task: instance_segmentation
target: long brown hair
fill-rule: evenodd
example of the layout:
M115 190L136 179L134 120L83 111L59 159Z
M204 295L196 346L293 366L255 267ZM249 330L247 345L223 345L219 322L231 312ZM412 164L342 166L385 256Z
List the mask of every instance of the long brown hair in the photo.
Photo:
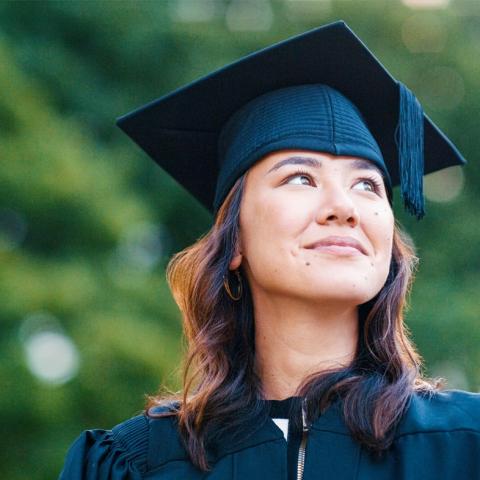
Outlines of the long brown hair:
M175 300L182 314L187 350L183 361L183 393L149 397L147 408L176 401L179 433L193 464L205 472L210 469L206 456L208 441L228 429L232 436L239 433L245 421L260 421L268 414L261 399L261 382L255 366L255 353L253 305L248 283L243 275L243 292L240 300L235 302L228 296L224 287L224 277L234 284L235 277L230 274L228 267L238 239L240 204L244 188L245 174L237 180L220 208L211 229L192 245L172 257L167 268L167 279ZM348 367L330 369L307 377L298 388L295 396L306 398L307 418L309 422L325 411L332 401L342 398L345 422L354 438L375 455L381 456L393 441L394 430L414 392L430 394L442 387L441 380L424 379L422 372L422 359L409 338L409 332L402 319L417 262L411 241L396 222L394 231L391 266L385 285L373 299L359 307L359 336L355 358Z

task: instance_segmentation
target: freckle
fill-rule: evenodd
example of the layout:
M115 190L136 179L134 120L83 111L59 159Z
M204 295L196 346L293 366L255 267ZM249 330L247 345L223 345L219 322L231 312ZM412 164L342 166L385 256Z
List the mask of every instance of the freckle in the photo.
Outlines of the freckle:
M374 265L372 261L370 264L373 268Z
M309 266L311 264L308 262L306 262L306 266Z
M373 212L375 213L373 214L378 216L380 214L377 212Z

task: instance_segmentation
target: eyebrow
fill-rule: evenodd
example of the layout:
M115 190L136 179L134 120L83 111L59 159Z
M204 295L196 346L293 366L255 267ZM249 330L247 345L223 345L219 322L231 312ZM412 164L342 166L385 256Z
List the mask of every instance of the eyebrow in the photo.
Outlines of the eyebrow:
M294 156L282 160L278 162L272 167L271 167L267 173L268 174L279 169L285 165L292 164L300 164L307 165L313 167L320 168L322 165L320 161L312 157Z
M291 164L298 164L307 165L316 168L320 168L322 165L321 161L316 159L312 157L298 156L292 156L278 162L272 167L268 170L267 174L277 170L286 165ZM372 170L377 171L383 178L383 172L374 164L372 162L365 159L357 159L353 161L352 166L353 169L364 170Z

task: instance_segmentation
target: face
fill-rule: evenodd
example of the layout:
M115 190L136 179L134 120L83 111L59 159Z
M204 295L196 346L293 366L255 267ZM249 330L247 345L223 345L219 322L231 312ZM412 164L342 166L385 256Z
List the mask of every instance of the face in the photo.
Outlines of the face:
M254 297L258 293L322 303L340 301L356 305L362 304L375 296L385 283L391 260L394 220L381 174L372 162L363 159L302 150L283 150L269 154L252 166L247 173L240 210L240 239L237 251L230 264L232 270L242 265Z

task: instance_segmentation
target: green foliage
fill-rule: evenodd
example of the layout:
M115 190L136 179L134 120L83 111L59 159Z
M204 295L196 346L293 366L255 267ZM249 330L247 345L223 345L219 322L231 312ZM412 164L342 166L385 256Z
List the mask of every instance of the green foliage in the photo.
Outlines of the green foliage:
M397 214L415 240L421 260L407 321L427 367L427 373L446 376L450 385L476 390L480 387L480 332L476 288L480 281L479 231L477 213L480 206L477 119L480 103L480 77L478 69L479 12L474 2L458 3L444 10L414 11L394 1L343 2L270 1L273 18L269 30L229 31L225 19L232 2L217 1L217 12L206 22L180 21L178 9L189 2L171 2L35 2L4 2L0 4L0 152L2 164L0 182L0 320L2 328L0 378L4 387L0 403L0 418L6 432L0 444L0 476L11 480L56 478L70 442L85 428L108 428L142 409L145 395L154 393L162 382L175 391L180 385L177 373L181 355L181 318L165 282L165 265L172 253L186 247L209 228L210 215L115 128L114 118L257 48L340 17L346 20L395 74L415 90L429 115L440 125L469 160L463 192L450 203L427 202L427 217L419 223L404 216L397 198ZM27 365L26 344L37 327L38 318L48 318L55 330L71 338L79 353L79 373L65 383L51 384L33 376ZM439 51L411 53L404 44L411 24L439 30L446 39ZM448 67L460 77L464 94L454 107L444 102L450 85L436 89L426 80L435 67Z

